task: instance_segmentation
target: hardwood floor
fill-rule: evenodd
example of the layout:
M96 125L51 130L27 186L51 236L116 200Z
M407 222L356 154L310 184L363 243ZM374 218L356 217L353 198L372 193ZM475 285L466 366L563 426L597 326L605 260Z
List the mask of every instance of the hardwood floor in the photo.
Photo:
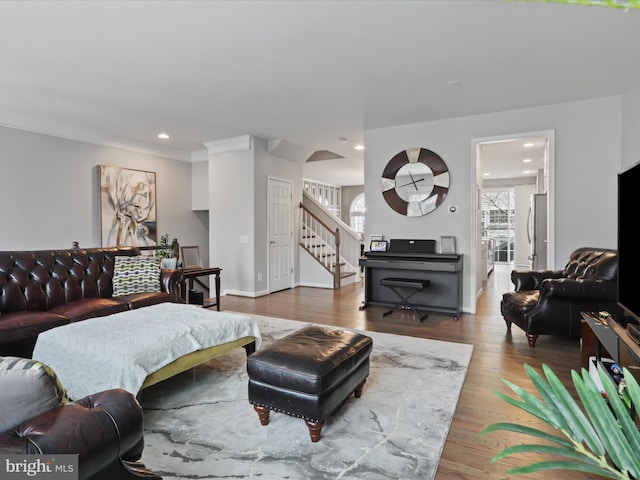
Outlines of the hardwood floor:
M537 455L518 455L491 464L491 458L507 446L522 443L531 443L536 439L506 432L497 432L481 437L478 433L493 423L514 421L542 428L542 423L504 402L494 394L493 390L511 393L501 380L506 379L533 392L533 388L524 371L523 364L527 363L539 369L542 363L549 364L571 392L570 371L580 367L579 341L541 335L535 348L530 348L523 332L516 326L509 332L501 315L499 306L501 294L513 288L509 279L510 265L496 265L478 302L476 315L464 314L455 322L452 316L432 313L420 324L410 312L397 311L383 319L384 307L369 307L362 312L358 308L362 301L362 284L353 284L336 291L325 289L302 287L287 290L254 299L229 295L222 297L221 304L224 310L291 319L373 331L473 344L474 351L436 476L436 480L463 479L503 479L516 477L505 474L506 469L551 458ZM533 480L553 478L582 479L591 477L573 472L550 471L518 477Z

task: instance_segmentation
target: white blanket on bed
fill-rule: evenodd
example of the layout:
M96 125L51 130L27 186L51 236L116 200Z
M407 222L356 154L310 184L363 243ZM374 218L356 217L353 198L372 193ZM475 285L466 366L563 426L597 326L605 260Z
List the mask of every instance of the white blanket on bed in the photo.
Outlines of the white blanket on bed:
M147 376L180 357L195 351L230 342L248 336L256 337L256 348L260 345L261 338L257 323L251 316L209 310L193 305L163 303L103 317L85 320L53 329L40 333L32 357L50 366L56 372L71 398L75 400L100 391L113 388L122 388L136 395Z

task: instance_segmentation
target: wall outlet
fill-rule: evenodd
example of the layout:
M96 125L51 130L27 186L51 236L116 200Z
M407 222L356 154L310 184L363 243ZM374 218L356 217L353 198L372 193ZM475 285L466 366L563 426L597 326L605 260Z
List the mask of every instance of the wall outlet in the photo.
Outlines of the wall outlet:
M258 272L260 273L257 273L257 280L258 282L262 281L262 276L263 278L262 272Z

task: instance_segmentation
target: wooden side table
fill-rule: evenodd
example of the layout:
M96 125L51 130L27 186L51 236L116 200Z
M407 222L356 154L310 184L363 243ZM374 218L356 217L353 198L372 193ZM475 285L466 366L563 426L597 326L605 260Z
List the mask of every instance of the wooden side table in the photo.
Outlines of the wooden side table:
M216 306L217 311L220 311L220 274L222 269L217 267L210 267L208 268L196 268L183 270L183 278L184 280L181 286L181 295L182 299L188 302L187 293L188 290L193 289L194 283L196 283L205 289L208 295L211 289L197 277L215 275L215 303L211 302L205 302L205 307L209 307ZM188 287L187 289L186 283L188 283Z

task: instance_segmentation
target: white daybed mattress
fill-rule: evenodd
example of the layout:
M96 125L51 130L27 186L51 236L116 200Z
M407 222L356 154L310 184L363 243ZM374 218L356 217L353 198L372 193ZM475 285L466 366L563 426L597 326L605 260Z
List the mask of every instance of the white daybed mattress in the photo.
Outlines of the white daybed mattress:
M136 396L147 376L180 357L196 351L234 341L247 336L255 337L257 349L261 340L259 328L254 319L247 315L207 310L198 306L172 303L163 303L103 317L81 321L49 330L39 334L32 357L49 366L56 372L71 398L76 399L107 389L123 388Z

